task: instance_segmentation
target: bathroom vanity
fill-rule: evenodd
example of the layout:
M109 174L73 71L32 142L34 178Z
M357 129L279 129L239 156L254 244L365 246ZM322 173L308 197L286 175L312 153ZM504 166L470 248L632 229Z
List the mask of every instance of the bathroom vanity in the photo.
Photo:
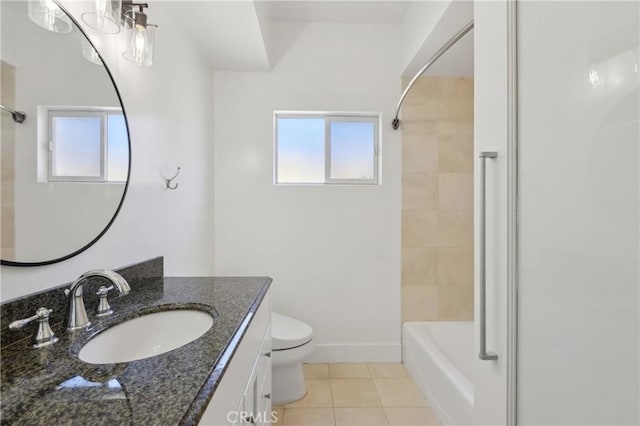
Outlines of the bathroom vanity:
M270 390L271 376L270 287L271 279L264 277L241 278L227 277L163 277L159 274L140 273L145 269L135 266L119 271L131 284L129 295L109 300L115 314L102 319L93 316L96 300L91 298L102 280L85 285L86 304L92 323L87 329L68 333L62 326L65 298L63 292L65 286L1 305L2 337L1 424L176 425L217 425L268 424L271 416ZM200 337L174 350L140 360L110 364L91 364L81 361L78 356L81 348L92 338L111 327L142 315L180 309L198 310L209 313L214 319L213 326ZM41 305L52 309L51 325L59 341L50 346L36 349L29 347L32 329L12 331L7 328L8 322L33 314Z
M270 292L267 292L259 308L253 315L253 319L239 345L231 345L237 346L232 361L228 366L213 397L200 421L200 425L268 425L273 420L271 406L271 307ZM250 320L248 315L244 321Z

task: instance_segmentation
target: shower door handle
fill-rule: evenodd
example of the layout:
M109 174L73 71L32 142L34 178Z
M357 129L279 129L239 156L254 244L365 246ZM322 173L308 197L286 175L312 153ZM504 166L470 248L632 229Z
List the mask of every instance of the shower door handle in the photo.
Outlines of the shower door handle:
M486 350L486 163L487 159L494 159L498 156L497 152L489 151L479 152L480 164L480 181L479 214L479 328L480 332L479 341L479 358L482 360L497 360L498 355L492 352Z

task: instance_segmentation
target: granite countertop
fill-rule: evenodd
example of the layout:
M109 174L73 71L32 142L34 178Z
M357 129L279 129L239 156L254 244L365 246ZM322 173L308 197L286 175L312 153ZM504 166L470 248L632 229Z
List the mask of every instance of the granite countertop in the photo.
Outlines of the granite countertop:
M115 314L105 319L97 319L92 314L93 305L86 303L92 324L87 330L70 333L64 330L61 323L51 324L60 341L52 346L39 349L30 348L28 338L13 342L1 348L1 424L32 425L42 424L53 425L188 425L197 424L208 404L236 348L238 340L233 337L244 333L250 322L243 319L254 314L271 284L271 278L180 277L144 278L134 286L127 296L109 298ZM151 358L125 363L98 365L86 364L78 359L78 351L88 339L108 327L146 313L156 312L167 308L204 310L214 315L214 325L203 336L180 348ZM3 329L3 342L7 333L12 333Z

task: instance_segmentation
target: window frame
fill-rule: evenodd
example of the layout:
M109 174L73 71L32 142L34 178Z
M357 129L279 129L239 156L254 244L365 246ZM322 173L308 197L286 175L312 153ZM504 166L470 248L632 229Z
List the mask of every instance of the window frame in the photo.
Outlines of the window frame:
M124 181L110 181L108 178L108 119L110 115L125 115L121 108L113 107L46 107L47 121L47 141L48 145L47 182L66 182L89 183L121 183ZM100 176L62 176L53 174L56 154L54 135L54 119L58 117L92 117L100 119Z
M342 185L369 185L375 186L380 184L380 150L381 140L380 136L381 114L374 112L339 112L317 111L274 111L273 120L273 185L294 185L319 186ZM290 119L320 118L324 120L324 182L278 182L278 122L279 118ZM373 177L369 179L354 178L350 179L343 179L331 178L331 126L332 122L361 122L374 124L373 145Z

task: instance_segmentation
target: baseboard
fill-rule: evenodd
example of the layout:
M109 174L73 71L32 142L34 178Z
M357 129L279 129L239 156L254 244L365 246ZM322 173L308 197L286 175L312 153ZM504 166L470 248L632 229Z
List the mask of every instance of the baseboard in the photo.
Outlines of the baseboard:
M312 363L346 363L369 362L381 362L379 363L391 362L396 363L401 362L401 343L396 344L316 344L312 353L305 362Z

